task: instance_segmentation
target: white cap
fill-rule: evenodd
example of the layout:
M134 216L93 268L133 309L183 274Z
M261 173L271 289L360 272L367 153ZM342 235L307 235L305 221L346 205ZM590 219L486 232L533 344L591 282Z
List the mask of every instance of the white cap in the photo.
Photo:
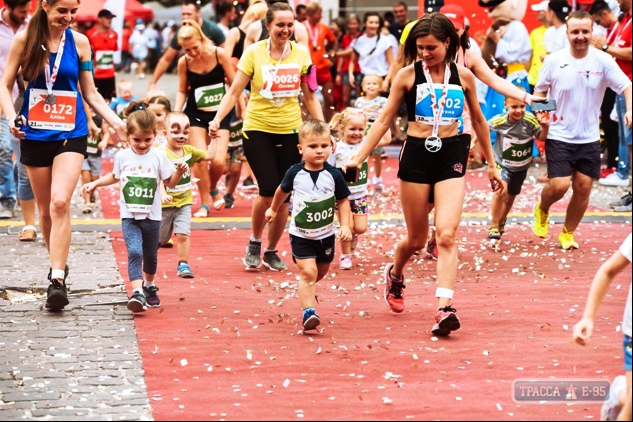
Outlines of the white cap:
M531 8L532 10L537 12L542 11L547 11L549 2L549 0L544 0L540 2L540 3L532 5Z

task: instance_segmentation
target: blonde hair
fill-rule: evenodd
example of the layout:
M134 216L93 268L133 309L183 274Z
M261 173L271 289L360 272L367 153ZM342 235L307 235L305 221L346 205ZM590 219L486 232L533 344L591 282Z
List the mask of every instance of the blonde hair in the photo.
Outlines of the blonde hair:
M321 120L314 119L310 119L303 122L299 131L299 137L300 141L305 140L306 137L313 135L319 136L324 135L330 136L330 129L328 124Z
M188 19L183 21L182 25L178 32L177 38L178 44L182 46L183 41L195 40L199 40L204 44L208 44L213 45L213 43L210 39L206 37L202 30L200 26L197 22L193 20Z
M266 17L266 13L268 9L268 6L266 2L258 2L256 3L251 3L251 4L246 11L242 19L242 23L247 23L247 25L254 22L264 19Z
M337 113L333 116L330 126L339 133L339 136L342 136L342 132L348 124L351 119L355 117L363 117L366 127L367 123L367 117L365 113L361 110L357 108L347 107L343 112Z
M322 11L322 8L320 4L314 1L307 6L306 11L309 14L311 14L318 11Z
M148 109L148 103L144 101L132 101L124 111L124 116L126 117L127 127L127 134L131 135L135 133L145 133L149 132L156 133L156 117L154 113Z
M369 74L364 76L361 83L361 87L372 78L376 79L378 83L379 87L383 83L383 79L381 76L373 74Z

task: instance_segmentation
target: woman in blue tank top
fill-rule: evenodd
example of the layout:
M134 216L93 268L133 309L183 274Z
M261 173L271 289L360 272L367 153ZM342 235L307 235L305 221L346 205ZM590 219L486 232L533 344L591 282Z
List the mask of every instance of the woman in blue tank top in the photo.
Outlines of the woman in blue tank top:
M466 104L470 111L473 128L489 161L489 176L493 190L501 189L501 179L493 156L488 128L478 103L474 76L468 69L452 62L459 46L459 38L454 26L446 16L436 13L424 15L413 28L404 46L404 65L395 78L387 103L379 120L374 123L355 159L346 167L360 167L388 129L401 103L405 100L409 116L409 123L406 142L401 153L399 172L401 201L407 226L407 237L398 243L394 262L387 265L385 271L385 300L394 313L404 312L404 267L415 251L421 249L426 243L429 226L429 194L432 186L435 194L437 242L439 250L437 269L437 291L438 305L432 333L437 336L446 336L461 327L460 322L452 305L453 292L457 273L457 247L455 243L456 232L460 221L465 193L465 156L459 137L459 122Z
M79 6L79 0L41 0L26 30L18 33L13 40L0 85L0 106L9 122L12 135L20 139L21 163L26 166L34 192L40 215L40 227L50 254L51 266L48 275L49 284L46 307L58 311L68 304L65 280L68 274L67 261L71 238L70 211L70 201L80 173L87 146L88 124L84 100L116 130L121 139L126 139L124 123L112 112L94 86L90 45L86 37L69 29ZM29 82L20 114L15 114L11 94L20 66L25 79Z

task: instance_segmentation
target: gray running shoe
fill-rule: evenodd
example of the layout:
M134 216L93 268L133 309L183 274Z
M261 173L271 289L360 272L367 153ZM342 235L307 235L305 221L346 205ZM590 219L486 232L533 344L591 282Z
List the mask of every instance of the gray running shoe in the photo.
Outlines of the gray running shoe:
M263 262L264 266L271 270L276 271L284 271L287 269L287 265L279 257L276 250L274 251L268 251L264 253L264 257Z
M613 208L625 206L631 204L632 200L632 196L630 192L626 192L628 193L626 194L619 199L609 202L609 206Z
M243 263L246 265L247 269L255 269L261 267L261 242L248 241L249 243L246 250L246 254Z
M630 201L628 204L629 205L619 206L614 208L614 212L621 212L623 213L628 212L632 212L632 205L633 205Z

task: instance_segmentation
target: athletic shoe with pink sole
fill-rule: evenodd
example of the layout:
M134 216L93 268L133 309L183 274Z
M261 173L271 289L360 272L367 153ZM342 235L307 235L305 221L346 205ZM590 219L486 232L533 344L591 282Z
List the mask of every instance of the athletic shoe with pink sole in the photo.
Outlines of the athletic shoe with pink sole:
M456 310L450 306L446 306L446 307L438 309L435 318L436 322L432 330L432 334L436 336L440 336L444 337L449 335L453 331L459 330L461 326L460 322L456 314Z
M404 278L396 279L391 275L391 269L393 268L393 264L388 264L385 269L384 275L385 285L384 297L387 304L393 313L402 313L404 310L404 296L403 291L406 287L404 284Z

